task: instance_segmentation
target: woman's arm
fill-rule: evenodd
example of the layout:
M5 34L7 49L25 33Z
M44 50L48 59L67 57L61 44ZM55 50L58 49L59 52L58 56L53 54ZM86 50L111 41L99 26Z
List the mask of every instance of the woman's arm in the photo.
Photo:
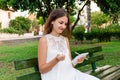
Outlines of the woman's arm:
M41 73L45 73L51 70L60 60L64 60L64 55L58 55L52 60L48 63L46 63L47 49L47 42L46 37L42 37L39 41L38 48L38 65L39 63L38 67L39 65L39 70Z
M81 57L83 58L80 58L76 61L78 62L72 63L73 67L75 67L75 65L79 64L77 63L82 63L84 61L85 57ZM66 38L67 46L69 51L69 55L72 62L72 58L70 48L69 42L68 38Z
M53 66L57 64L58 62L57 58L55 58L51 61L48 63L46 63L47 49L47 42L46 37L41 37L43 38L40 38L38 46L38 59L39 69L41 73L43 73L47 72L53 68Z
M72 62L72 57L70 49L69 41L67 37L66 38L67 45L69 53L69 55ZM73 67L75 67L74 63L73 65L72 63Z
M72 58L70 48L69 41L67 37L66 36L66 40L69 53L70 58L72 61Z

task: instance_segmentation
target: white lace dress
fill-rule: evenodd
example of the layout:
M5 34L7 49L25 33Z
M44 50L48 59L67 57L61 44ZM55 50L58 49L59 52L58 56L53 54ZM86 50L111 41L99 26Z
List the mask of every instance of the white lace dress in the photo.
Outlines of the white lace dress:
M101 80L95 77L81 72L73 67L69 56L69 52L67 46L66 40L65 37L61 36L57 37L50 35L52 34L48 34L44 36L47 38L48 51L47 49L47 59L46 61L47 63L57 56L57 54L61 54L61 53L65 54L65 60L58 62L49 72L42 74L41 73L42 80Z

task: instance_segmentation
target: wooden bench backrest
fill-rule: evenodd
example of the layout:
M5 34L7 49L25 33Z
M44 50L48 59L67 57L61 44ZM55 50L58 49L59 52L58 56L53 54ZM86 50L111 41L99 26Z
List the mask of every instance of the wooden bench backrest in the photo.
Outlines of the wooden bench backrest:
M82 50L77 50L76 52L80 53L89 52L90 57L92 54L93 56L93 53L102 51L102 47L101 46L97 46L97 47L90 48ZM74 52L70 52L72 53L72 56L73 58L78 55L74 54Z
M32 58L34 59L30 59L22 60L14 61L16 71L17 70L26 69L27 68L34 67L38 66L38 62L37 58Z
M32 58L34 59L30 59L22 60L14 61L15 68L16 70L20 70L28 68L30 68L34 67L35 71L36 72L28 74L18 77L16 77L16 80L41 80L41 78L38 68L38 62L37 58Z
M38 59L36 58L32 58L34 59L30 59L22 60L14 61L16 71L17 70L19 70L29 68L34 67L35 71L34 73L28 74L18 77L17 76L17 80L41 80L40 74L38 68ZM76 68L82 66L89 64L91 64L92 62L92 64L96 62L97 61L105 59L104 58L104 56L103 55L93 56L93 53L97 52L102 51L102 50L101 46L96 47L83 50L81 50L75 51L79 53L87 52L91 53L88 55L90 56L88 60L86 60L82 63L77 65ZM74 57L77 55L73 54L71 55Z

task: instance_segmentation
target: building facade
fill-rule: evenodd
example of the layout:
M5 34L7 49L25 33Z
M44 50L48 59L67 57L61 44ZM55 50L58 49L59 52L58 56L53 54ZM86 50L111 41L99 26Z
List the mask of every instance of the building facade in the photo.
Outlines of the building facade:
M9 21L14 19L18 16L22 16L27 17L28 16L28 12L21 12L19 11L15 12L15 11L10 9L10 10L7 11L0 9L0 18L1 28L3 29L4 28L8 28L9 26Z

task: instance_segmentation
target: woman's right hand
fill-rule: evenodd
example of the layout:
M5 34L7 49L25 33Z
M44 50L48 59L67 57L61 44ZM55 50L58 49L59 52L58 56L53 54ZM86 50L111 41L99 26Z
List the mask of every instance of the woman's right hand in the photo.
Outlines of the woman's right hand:
M77 59L77 63L81 63L85 60L86 56L82 57Z
M65 55L63 54L57 54L56 59L59 61L63 61L65 59Z

